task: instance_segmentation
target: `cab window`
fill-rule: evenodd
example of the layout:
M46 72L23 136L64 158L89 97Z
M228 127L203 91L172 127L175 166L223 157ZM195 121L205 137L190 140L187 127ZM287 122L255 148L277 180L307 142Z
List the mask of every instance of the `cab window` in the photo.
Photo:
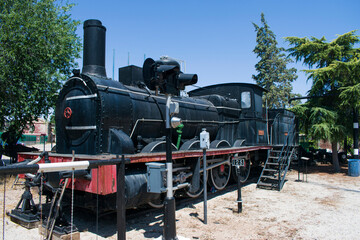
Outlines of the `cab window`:
M242 92L241 95L241 108L250 108L251 106L251 98L250 91L244 91L246 92Z

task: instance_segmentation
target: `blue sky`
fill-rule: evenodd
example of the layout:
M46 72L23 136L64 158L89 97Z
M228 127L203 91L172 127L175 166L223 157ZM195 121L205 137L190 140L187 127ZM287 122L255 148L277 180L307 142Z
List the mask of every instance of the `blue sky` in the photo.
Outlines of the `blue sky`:
M279 46L289 48L283 38L288 36L307 37L313 36L319 38L323 36L329 41L335 39L337 34L343 34L352 30L359 29L360 17L359 11L360 7L360 0L311 0L294 1L276 0L255 0L251 1L233 0L214 1L210 0L155 1L91 0L74 0L75 6L71 11L72 17L83 22L87 19L99 19L107 29L106 64L107 74L111 79L113 75L113 53L115 49L115 70L114 79L118 79L118 68L128 64L128 54L130 64L142 66L145 56L156 60L161 56L166 55L186 62L186 73L197 73L199 78L197 85L202 86L221 83L238 82L254 83L251 76L256 73L254 65L259 61L253 52L256 43L256 35L252 23L260 24L260 16L263 12L270 28L276 35ZM300 63L292 65L298 69L298 79L293 85L293 92L305 95L311 86L311 82L307 82L305 74L299 71L308 68ZM79 36L83 36L82 24L78 30ZM80 67L83 61L79 60Z

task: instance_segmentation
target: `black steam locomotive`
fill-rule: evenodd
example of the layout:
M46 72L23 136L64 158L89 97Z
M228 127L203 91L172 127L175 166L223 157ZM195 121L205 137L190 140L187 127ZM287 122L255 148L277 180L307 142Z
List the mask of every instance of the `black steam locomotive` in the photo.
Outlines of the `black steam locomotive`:
M49 156L51 161L61 162L73 152L84 159L97 159L114 154L125 154L135 161L127 167L126 174L127 207L132 207L149 202L156 206L156 201L162 196L146 193L146 169L145 162L159 161L165 150L165 112L166 98L164 93L172 95L172 101L178 103L179 109L178 117L183 121L172 133L173 151L182 153L174 156L174 181L182 182L190 182L194 169L194 162L198 157L196 150L200 149L199 135L204 127L209 133L211 142L210 149L221 149L221 151L209 151L210 160L208 164L209 182L215 189L223 189L229 181L231 174L231 161L233 157L243 156L245 163L241 168L243 182L249 175L251 163L258 165L265 161L272 142L277 145L284 144L287 135L294 124L294 117L291 112L284 110L276 110L268 114L263 108L262 96L265 89L252 84L238 83L218 84L190 91L187 96L180 96L186 85L197 83L197 74L182 74L178 62L170 58L163 58L157 61L148 58L142 67L130 66L119 69L119 82L107 78L105 68L105 36L106 28L97 20L87 20L84 24L84 47L82 72L75 70L63 87L59 95L56 107L56 153ZM90 179L76 179L75 189L85 194L79 194L77 202L90 202L88 195L114 196L115 191L114 184L115 175L114 168L105 167L99 170L102 186L94 183L99 176L93 172ZM202 189L193 192L190 187L182 190L190 197L200 196ZM108 208L115 207L104 200Z
M97 20L87 20L84 25L84 64L82 72L74 71L74 76L70 77L61 91L58 100L56 110L56 131L57 153L71 153L73 149L77 154L98 154L119 152L120 146L123 153L134 153L148 151L147 145L151 144L164 136L165 97L162 93L162 86L160 85L160 94L155 93L156 87L151 81L152 66L165 69L175 67L179 68L179 64L172 59L165 59L154 62L150 58L145 61L143 69L133 66L119 69L119 82L107 78L105 71L105 27ZM174 86L167 85L167 92L172 91L174 96L173 101L178 102L180 110L179 115L184 126L182 130L181 143L184 143L199 136L201 129L205 128L210 134L211 140L226 140L230 147L245 139L245 145L262 145L267 144L267 135L266 122L263 117L262 98L263 89L255 85L240 83L220 84L198 89L190 92L190 97L179 97L179 89L183 89L185 84L194 84L198 76L179 72L176 76ZM119 145L110 144L113 141L120 143ZM178 136L174 135L174 142Z

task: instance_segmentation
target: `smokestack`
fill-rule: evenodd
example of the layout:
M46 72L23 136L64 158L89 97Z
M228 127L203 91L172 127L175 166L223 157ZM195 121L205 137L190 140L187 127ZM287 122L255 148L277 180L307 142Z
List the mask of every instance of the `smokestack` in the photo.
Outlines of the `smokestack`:
M106 77L105 62L105 38L106 28L102 24L100 20L91 19L84 22L84 36L83 59L83 66L82 73L84 74L95 75L101 77Z

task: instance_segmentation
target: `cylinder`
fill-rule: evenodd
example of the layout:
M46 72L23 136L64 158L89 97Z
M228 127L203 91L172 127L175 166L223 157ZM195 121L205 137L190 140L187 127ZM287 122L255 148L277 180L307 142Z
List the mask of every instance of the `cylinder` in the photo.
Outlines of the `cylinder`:
M84 22L84 35L83 58L83 66L82 73L87 74L94 75L106 78L105 61L105 39L106 29L99 20L90 19Z

